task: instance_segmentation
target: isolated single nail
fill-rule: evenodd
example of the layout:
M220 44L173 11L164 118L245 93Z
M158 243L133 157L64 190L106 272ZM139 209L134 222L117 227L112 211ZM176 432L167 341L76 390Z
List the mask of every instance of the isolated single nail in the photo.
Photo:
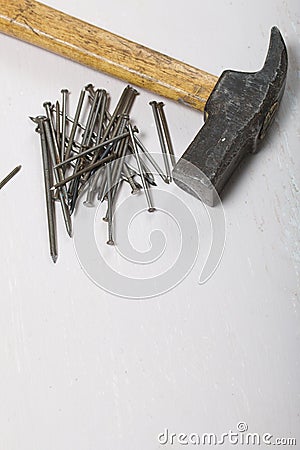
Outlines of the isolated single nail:
M0 183L0 189L1 189L17 174L20 170L22 166L20 165L19 165L8 174Z
M157 107L160 117L161 122L163 129L165 139L167 146L168 151L172 165L173 169L176 163L176 160L173 147L169 129L167 121L163 107L164 107L164 103L160 101L157 105Z

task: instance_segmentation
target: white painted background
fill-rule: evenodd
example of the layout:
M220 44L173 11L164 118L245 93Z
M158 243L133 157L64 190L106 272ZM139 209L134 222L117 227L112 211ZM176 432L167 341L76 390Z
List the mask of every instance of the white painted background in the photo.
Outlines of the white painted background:
M299 284L300 258L299 165L299 4L298 0L214 0L207 2L188 0L184 2L135 0L102 2L95 0L76 1L48 0L48 4L216 74L220 74L226 68L241 70L256 70L261 67L267 49L270 27L275 24L280 28L288 46L290 62L287 87L279 114L263 148L245 164L224 198L227 227L227 242L221 265L208 283L202 286L197 285L197 273L192 273L177 288L158 298L139 302L117 298L102 291L84 274L76 258L72 241L67 239L60 220L60 257L56 266L51 264L48 254L40 155L37 135L27 116L40 113L42 100L56 99L62 87L67 87L77 96L81 87L89 82L107 89L116 101L124 83L8 37L0 36L1 82L0 120L1 127L0 178L21 162L23 170L0 194L1 303L0 326L0 450L150 450L162 448L157 441L157 435L166 427L175 432L226 432L240 421L246 421L251 432L267 432L279 437L297 437L300 447ZM202 123L201 114L166 100L166 107L177 155L182 153ZM142 90L134 110L151 148L155 148L157 140L148 103L154 96Z

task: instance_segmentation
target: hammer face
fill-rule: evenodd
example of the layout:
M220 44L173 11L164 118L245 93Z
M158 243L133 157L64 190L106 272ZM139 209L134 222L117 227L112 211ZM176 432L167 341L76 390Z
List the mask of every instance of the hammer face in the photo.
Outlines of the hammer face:
M253 73L240 72L228 70L224 72L219 79L205 106L205 123L175 167L173 173L175 182L183 189L195 195L210 206L214 206L218 197L232 174L245 155L250 152L255 152L259 142L265 135L267 129L271 123L278 108L284 90L288 64L287 51L282 37L277 27L272 27L269 48L264 66L260 71ZM194 164L195 170L190 169Z

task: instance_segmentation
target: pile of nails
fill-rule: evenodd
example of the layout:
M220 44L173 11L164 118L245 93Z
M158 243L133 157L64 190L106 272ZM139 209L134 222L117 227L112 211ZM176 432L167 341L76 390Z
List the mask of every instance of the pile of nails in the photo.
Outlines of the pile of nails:
M164 163L164 172L137 136L138 130L131 123L129 116L134 100L139 93L129 85L122 93L116 106L112 113L109 112L109 95L104 89L95 89L91 83L81 90L76 109L73 117L68 113L69 91L65 89L61 90L61 102L57 101L55 105L48 101L43 104L45 114L30 118L37 126L36 130L40 136L44 178L50 252L53 262L57 261L58 253L55 202L59 202L68 234L72 236L72 216L79 196L88 183L87 197L83 204L91 207L96 194L99 201L107 201L107 212L104 220L108 222L108 237L107 244L113 245L113 210L120 187L125 183L129 184L132 194L144 193L148 211L155 212L149 188L156 185L154 174L158 174L166 183L172 182L171 169L176 164L169 131L162 103L150 102L154 117ZM129 154L132 161L128 160Z

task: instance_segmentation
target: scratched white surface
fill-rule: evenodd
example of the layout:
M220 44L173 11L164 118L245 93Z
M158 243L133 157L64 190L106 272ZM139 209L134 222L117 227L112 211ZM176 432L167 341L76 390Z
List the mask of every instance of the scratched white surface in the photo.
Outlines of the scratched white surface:
M246 421L251 432L267 432L279 437L296 437L300 447L300 352L299 301L300 246L299 55L299 2L295 0L229 0L202 2L195 0L180 1L113 0L109 2L48 0L48 4L219 75L226 68L255 71L262 65L267 48L270 28L275 24L280 28L288 46L290 64L286 90L277 119L261 151L243 165L224 199L227 228L227 242L222 262L209 282L201 286L197 284L198 273L193 272L175 289L162 296L141 302L121 299L104 292L91 282L79 266L71 240L67 240L60 220L60 256L56 266L51 264L48 254L40 155L37 136L27 116L41 112L41 102L47 99L55 100L62 87L68 87L76 97L81 87L89 82L107 89L116 100L124 83L8 37L0 35L1 81L0 122L1 126L0 179L18 164L23 164L22 172L0 192L1 303L0 326L0 450L126 450L150 450L162 448L156 436L167 427L171 432L221 433L236 429L238 421ZM182 153L202 123L201 114L166 100L167 113L177 154ZM156 147L156 137L148 102L155 96L140 90L141 94L134 110L151 147ZM168 448L182 448L178 443Z

